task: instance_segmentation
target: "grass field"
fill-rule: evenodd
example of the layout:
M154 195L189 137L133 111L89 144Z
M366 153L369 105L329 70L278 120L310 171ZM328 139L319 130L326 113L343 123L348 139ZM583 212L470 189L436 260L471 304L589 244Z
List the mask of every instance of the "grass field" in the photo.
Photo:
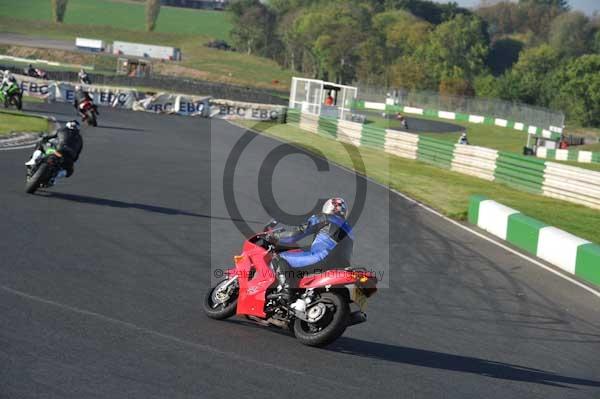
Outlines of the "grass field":
M49 124L47 120L42 118L29 116L18 112L0 111L0 137L8 135L15 132L47 132L49 128Z
M525 213L530 216L594 242L600 242L600 212L586 207L516 190L502 184L494 183L442 169L417 161L405 159L390 155L382 151L360 147L358 150L370 177L434 208L446 215L459 220L466 220L469 195L481 194ZM304 131L288 125L246 121L242 124L277 138L294 143L310 150L316 148L330 160L350 168L352 164L345 151L333 140Z
M64 24L81 24L101 26L107 26L134 31L145 31L145 5L139 3L104 0L69 0ZM199 10L170 7L162 7L157 23L156 32L169 33L177 33L191 35L203 35L228 40L231 24L226 12ZM51 13L50 0L0 0L0 15L22 20L51 22Z
M194 78L240 85L288 91L292 73L282 68L274 61L257 56L208 48L204 45L213 38L226 37L231 27L224 12L165 7L161 11L156 32L144 32L144 5L132 2L99 0L70 0L65 23L57 24L50 21L50 0L0 0L0 32L18 33L23 35L73 41L78 37L101 39L110 42L118 40L169 46L180 48L183 55L182 62L156 62L153 69L156 73ZM38 58L53 61L63 61L67 56L70 62L93 66L102 73L116 70L116 57L104 55L93 55L77 52L56 52L35 48L35 53L26 58ZM19 56L15 52L34 51L25 47L12 47L13 53L0 49L0 53ZM88 17L75 17L79 12L90 13Z

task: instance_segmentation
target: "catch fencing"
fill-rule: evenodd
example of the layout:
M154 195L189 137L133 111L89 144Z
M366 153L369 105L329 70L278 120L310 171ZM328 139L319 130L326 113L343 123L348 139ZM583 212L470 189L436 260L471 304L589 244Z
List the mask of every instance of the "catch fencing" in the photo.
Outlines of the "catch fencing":
M253 88L235 85L172 76L158 75L147 77L131 77L124 75L108 75L88 73L93 84L104 86L124 86L132 88L139 87L161 91L195 95L201 94L217 98L254 103L261 103L279 105L288 105L287 92L279 92L272 90ZM50 80L68 82L79 82L77 72L65 71L47 71ZM16 68L0 66L1 70L8 69L15 74L22 74L24 70Z
M451 95L442 95L438 92L428 91L413 91L402 89L385 89L367 86L359 86L360 99L369 102L384 102L388 105L393 105L405 107L414 107L433 110L440 110L469 115L482 115L490 118L525 122L529 125L547 128L551 126L563 129L565 118L564 113L540 107L496 99Z
M358 146L363 146L378 149L403 158L414 159L457 172L487 180L502 183L517 189L600 209L600 173L550 162L539 159L477 146L462 145L428 137L353 122L334 119L301 112L289 108L286 121L308 131Z

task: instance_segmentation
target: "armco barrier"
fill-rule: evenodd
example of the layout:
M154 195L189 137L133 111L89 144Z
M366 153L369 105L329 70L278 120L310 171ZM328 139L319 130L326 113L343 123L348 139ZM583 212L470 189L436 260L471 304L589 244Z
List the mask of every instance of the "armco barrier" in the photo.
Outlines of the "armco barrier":
M461 145L424 136L347 121L335 121L290 109L288 113L288 123L297 125L302 129L355 145L381 149L390 154L409 159L415 159L444 168L490 181L496 181L518 189L583 205L600 210L600 173L544 161L540 159L474 146Z
M473 196L470 198L468 216L469 222L476 225L497 237L510 243L515 246L556 266L569 273L589 282L600 286L600 246L524 215L518 211L481 196Z

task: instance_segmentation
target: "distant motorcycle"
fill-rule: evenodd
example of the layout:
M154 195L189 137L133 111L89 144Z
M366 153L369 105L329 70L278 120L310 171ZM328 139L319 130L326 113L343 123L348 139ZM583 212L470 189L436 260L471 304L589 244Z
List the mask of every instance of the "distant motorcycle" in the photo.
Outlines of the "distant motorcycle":
M79 105L79 109L82 114L82 121L86 122L90 126L97 127L97 117L98 113L96 107L90 99L85 99Z
M25 74L31 77L39 79L43 79L47 80L48 78L47 72L41 69L37 68L26 68L25 70Z
M22 110L22 92L20 88L16 82L12 82L6 91L6 95L1 89L0 92L0 102L3 103L5 108L7 108L12 105L15 105L18 110Z
M56 150L55 143L53 140L46 142L45 143L42 138L41 147L42 155L37 158L34 165L28 165L26 172L26 185L25 189L27 193L32 194L39 188L45 188L53 186L53 180L61 169L62 161L62 154Z

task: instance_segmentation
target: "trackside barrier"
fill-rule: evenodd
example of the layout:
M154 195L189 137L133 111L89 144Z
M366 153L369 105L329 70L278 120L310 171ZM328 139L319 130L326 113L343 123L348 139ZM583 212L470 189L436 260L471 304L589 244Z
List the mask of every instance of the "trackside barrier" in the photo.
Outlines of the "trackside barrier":
M131 88L94 85L81 85L82 89L89 93L97 105L141 111L165 114L175 114L189 116L213 117L227 119L236 118L258 120L284 120L286 108L280 105L261 104L227 100L213 99L207 96L198 96L174 93L159 93L153 94L141 92ZM37 79L22 75L15 75L24 95L36 97L51 102L73 102L76 84L69 82L52 81Z
M558 150L548 149L543 147L539 147L536 152L536 157L554 160L567 161L573 161L581 163L600 163L600 152L584 151L575 150L569 149Z
M496 161L496 167L494 175L495 180L523 190L538 194L542 193L542 185L544 176L545 162L541 160L533 158L505 152L498 152L498 157Z
M546 167L542 189L545 196L556 198L588 206L593 208L600 209L600 173L571 166L564 165L552 162L546 162Z
M379 149L399 157L422 161L433 165L490 181L496 181L521 190L600 209L600 172L589 171L580 168L562 165L531 157L474 146L455 144L450 142L410 133L376 127L372 125L340 120L338 121L288 109L288 123L297 125L302 129L355 145Z
M508 242L526 252L542 259L557 267L590 283L600 286L600 246L527 216L515 210L481 196L472 196L469 201L468 219L470 223L474 224L493 235Z

